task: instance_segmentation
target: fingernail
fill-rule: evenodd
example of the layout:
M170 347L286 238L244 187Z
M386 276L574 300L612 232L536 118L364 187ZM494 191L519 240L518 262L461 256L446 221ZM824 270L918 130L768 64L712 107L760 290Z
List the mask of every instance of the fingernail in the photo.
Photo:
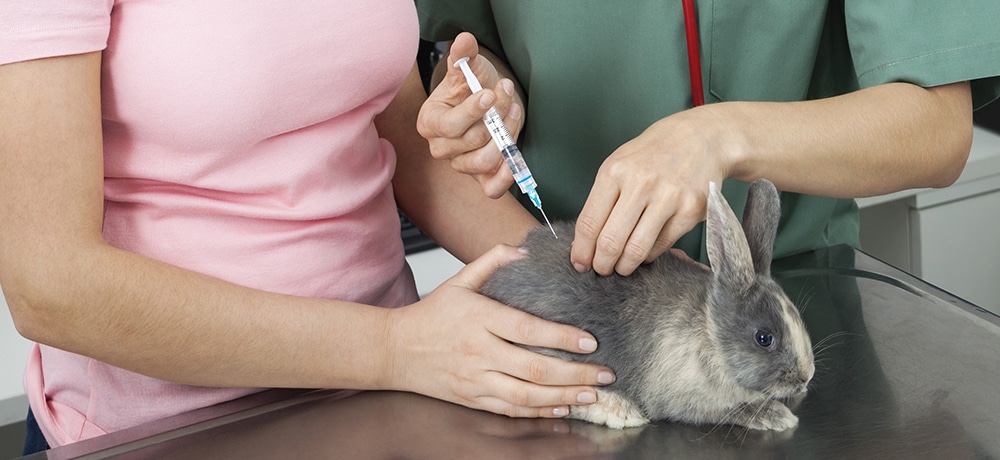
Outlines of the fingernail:
M556 433L570 433L570 428L569 424L564 421L556 421L558 422L553 424L552 431ZM562 416L568 415L568 408L565 412Z
M487 108L491 106L495 101L495 96L491 93L484 93L480 99L479 104L481 108Z
M519 120L521 117L522 112L521 108L519 104L512 104L509 114L512 120Z
M592 352L596 350L598 345L594 339L588 338L580 338L578 345L581 350L587 352Z
M597 400L596 394L587 392L582 393L578 394L577 401L583 404L588 404L595 403Z
M557 417L562 417L566 416L570 413L569 412L568 408L564 407L558 407L553 409L553 415Z
M580 273L583 273L587 271L587 268L583 265L578 263L574 263L573 265L575 270Z
M507 79L503 79L505 80L502 80L502 85L503 89L508 96L513 96L514 92L514 86L512 81Z
M616 381L616 377L614 373L606 371L603 371L598 373L598 383L605 385L613 383Z

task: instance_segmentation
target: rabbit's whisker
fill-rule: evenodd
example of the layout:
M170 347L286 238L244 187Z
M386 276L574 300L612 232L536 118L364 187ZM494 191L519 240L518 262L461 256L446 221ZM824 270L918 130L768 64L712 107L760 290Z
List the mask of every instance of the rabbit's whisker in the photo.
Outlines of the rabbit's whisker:
M815 293L813 288L803 285L800 289L798 296L795 298L800 299L795 302L799 309L800 313L804 313L808 307Z

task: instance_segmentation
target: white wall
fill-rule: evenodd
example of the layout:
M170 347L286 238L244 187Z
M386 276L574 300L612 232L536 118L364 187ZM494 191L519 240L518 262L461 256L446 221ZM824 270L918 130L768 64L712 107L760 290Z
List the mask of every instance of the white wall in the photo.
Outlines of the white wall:
M7 305L0 289L0 425L10 424L24 419L27 409L27 404L23 388L22 377L31 343L19 335L14 327Z
M464 267L463 263L445 250L439 247L405 256L412 270L419 296L423 298L437 287Z

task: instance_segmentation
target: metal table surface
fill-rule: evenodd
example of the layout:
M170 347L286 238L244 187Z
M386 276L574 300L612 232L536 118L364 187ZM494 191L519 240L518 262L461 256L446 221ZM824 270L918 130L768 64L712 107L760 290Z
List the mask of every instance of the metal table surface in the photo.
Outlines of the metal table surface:
M572 420L512 419L408 393L271 390L242 399L37 454L28 458L403 458L712 458L1000 458L1000 318L853 249L838 247L776 261L772 272L800 307L817 349L817 372L807 397L793 410L800 418L800 426L782 433L752 431L730 426L693 426L665 423L621 431Z

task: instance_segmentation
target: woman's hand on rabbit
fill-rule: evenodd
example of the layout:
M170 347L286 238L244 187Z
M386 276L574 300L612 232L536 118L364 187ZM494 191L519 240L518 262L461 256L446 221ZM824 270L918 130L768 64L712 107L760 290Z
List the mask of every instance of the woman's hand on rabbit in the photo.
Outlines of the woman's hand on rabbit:
M481 54L475 38L470 33L462 33L455 39L445 63L447 72L422 106L418 116L417 127L420 134L428 140L432 156L438 159L447 159L456 171L472 176L480 183L486 195L494 199L504 194L513 183L513 178L483 122L483 117L490 107L495 107L502 117L511 134L516 138L522 126L522 107L515 102L515 89L513 81L501 77L496 67ZM469 64L484 89L476 94L472 93L461 70L453 65L461 57L470 57Z
M476 293L497 267L521 257L522 253L510 246L497 246L492 251L470 264L420 302L398 309L391 314L387 334L390 362L387 387L416 392L469 407L517 417L560 417L568 414L570 405L590 404L597 399L593 386L611 383L614 379L612 371L603 366L565 361L533 352L514 344L560 349L575 353L590 353L598 346L592 335L574 327L552 323L494 301Z
M609 275L614 272L624 275L631 274L642 262L651 262L672 246L677 240L705 218L709 181L721 182L728 174L727 144L720 132L721 124L704 107L676 114L658 121L637 137L622 145L606 159L599 170L592 189L577 221L570 259L578 271L594 270L601 275Z

